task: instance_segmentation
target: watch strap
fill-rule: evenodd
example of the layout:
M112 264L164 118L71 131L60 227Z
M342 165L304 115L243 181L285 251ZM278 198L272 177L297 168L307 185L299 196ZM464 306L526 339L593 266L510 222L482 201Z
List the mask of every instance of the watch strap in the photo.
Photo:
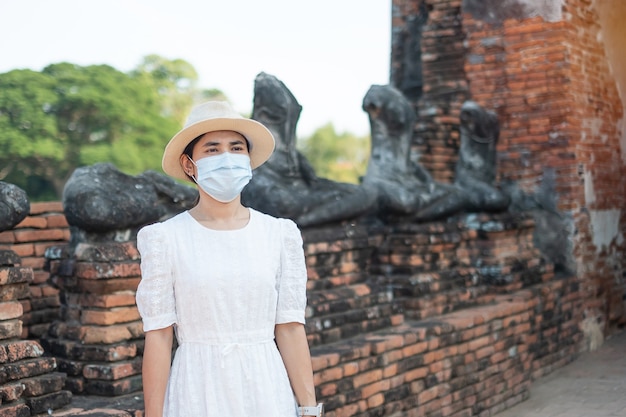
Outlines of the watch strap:
M323 417L323 412L322 414L323 407L321 403L320 403L316 406L310 406L298 407L298 410L299 416L308 416Z

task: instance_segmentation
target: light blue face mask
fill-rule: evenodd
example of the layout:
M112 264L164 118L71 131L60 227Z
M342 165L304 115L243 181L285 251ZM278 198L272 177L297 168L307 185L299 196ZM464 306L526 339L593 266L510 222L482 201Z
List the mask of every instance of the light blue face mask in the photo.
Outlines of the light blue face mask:
M190 158L189 159L197 167L198 175L194 180L203 191L219 202L226 203L233 201L241 192L248 183L252 177L252 173L249 156L245 154L236 154L225 152L218 155L205 157L195 162Z

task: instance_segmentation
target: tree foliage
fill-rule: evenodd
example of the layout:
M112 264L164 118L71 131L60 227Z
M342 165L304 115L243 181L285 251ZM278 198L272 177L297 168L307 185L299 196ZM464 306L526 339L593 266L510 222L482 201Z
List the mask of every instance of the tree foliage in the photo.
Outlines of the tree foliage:
M366 170L369 157L369 137L358 137L350 133L345 132L340 134L336 132L333 125L330 123L318 129L309 137L301 141L298 145L299 149L315 169L318 176L341 182L359 183Z
M0 75L0 180L13 183L26 190L32 201L60 198L66 180L77 167L109 161L128 174L136 174L149 169L160 170L162 151L169 138L179 129L190 109L196 103L210 99L227 99L219 89L199 89L196 70L184 60L168 60L157 55L149 55L131 72L123 73L108 65L79 66L71 63L50 64L40 72L29 70L14 70ZM301 142L300 149L313 166L319 176L342 182L358 183L366 168L369 152L369 138L355 136L349 133L337 134L332 124L328 124L315 131L313 135Z
M138 68L127 74L106 65L79 66L69 63L50 64L40 72L28 70L14 70L0 75L0 180L11 182L25 189L33 200L59 198L65 181L77 167L98 162L111 162L124 172L135 174L148 169L160 170L162 150L170 137L181 127L182 120L196 100L212 97L224 97L220 90L201 90L197 88L197 75L195 69L183 60L169 61L154 54L145 58Z

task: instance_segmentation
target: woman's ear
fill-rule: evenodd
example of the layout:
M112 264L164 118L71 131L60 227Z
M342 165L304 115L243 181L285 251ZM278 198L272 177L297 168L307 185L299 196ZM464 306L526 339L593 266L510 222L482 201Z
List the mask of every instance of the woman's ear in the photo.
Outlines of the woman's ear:
M189 157L185 154L182 154L179 159L181 167L182 167L185 174L189 176L190 177L194 177L195 173L195 167L193 163Z

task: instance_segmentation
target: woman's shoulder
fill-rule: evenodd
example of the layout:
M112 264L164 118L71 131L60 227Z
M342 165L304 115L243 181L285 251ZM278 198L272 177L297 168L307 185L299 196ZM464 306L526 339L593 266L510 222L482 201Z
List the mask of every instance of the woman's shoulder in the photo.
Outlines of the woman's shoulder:
M260 222L277 226L294 225L292 226L297 227L294 221L290 219L286 218L277 217L255 210L257 209L249 208L249 209L254 217L255 215Z
M150 224L143 227L139 230L138 234L138 238L147 236L154 237L161 236L171 231L176 230L178 226L182 222L184 222L187 217L187 212L185 211L174 216L166 220L161 221Z
M290 219L286 218L277 217L257 211L257 210L250 208L252 215L256 217L260 223L282 235L286 234L300 233L298 227L294 221Z

